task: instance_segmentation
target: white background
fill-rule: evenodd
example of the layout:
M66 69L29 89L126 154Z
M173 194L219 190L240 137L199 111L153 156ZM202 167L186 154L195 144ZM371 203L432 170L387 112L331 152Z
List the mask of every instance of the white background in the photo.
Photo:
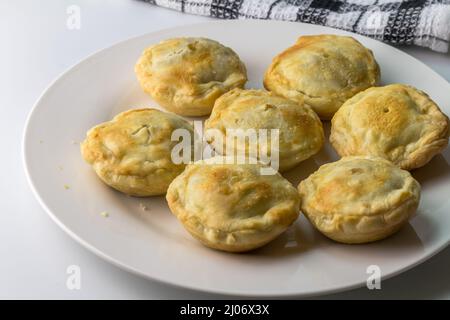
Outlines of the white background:
M21 146L22 134L26 118L34 103L50 82L69 67L96 51L133 36L179 25L208 21L208 18L186 15L133 0L92 0L76 1L48 0L44 1L26 0L0 0L0 153L0 298L44 298L70 299L88 298L173 299L221 298L225 297L180 289L149 281L123 271L93 255L61 231L50 219L34 198L25 178L22 162ZM352 298L407 298L450 299L450 247L412 270L382 283L382 289L377 291L364 288L324 297L341 299ZM450 55L437 53L422 48L401 48L429 65L450 82ZM82 274L81 290L70 291L66 287L66 268L73 264L80 266ZM81 8L81 30L71 30L66 29L67 14L65 9L74 3Z

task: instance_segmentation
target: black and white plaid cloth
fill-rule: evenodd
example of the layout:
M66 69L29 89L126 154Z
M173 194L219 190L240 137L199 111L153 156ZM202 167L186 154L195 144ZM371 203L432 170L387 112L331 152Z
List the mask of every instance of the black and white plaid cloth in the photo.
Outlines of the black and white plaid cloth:
M440 52L447 52L449 48L450 34L450 0L143 0L145 1L160 6L188 13L209 16L224 19L269 19L304 22L332 27L354 32L396 45L417 45L427 47Z

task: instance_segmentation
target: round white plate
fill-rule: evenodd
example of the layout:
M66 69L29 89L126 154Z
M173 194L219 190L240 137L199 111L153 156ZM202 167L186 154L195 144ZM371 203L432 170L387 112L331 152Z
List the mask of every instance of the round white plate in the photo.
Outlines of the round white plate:
M368 277L367 268L373 264L380 268L383 279L404 271L432 256L448 244L450 237L450 149L434 158L429 164L413 173L424 188L418 214L397 234L386 240L366 245L345 245L334 243L321 235L302 217L286 232L267 246L248 254L229 254L208 249L190 237L170 212L163 197L137 198L128 197L104 185L81 157L78 142L84 139L86 131L96 124L110 119L117 113L131 108L157 106L139 87L134 72L134 64L145 47L170 37L187 36L202 36L215 39L234 49L246 64L250 81L246 88L261 88L264 71L274 55L294 43L300 35L327 33L346 34L346 32L309 24L261 21L219 21L175 28L145 35L125 41L94 54L72 68L60 77L47 89L30 114L24 136L24 163L33 191L44 208L59 226L88 249L118 266L146 277L175 285L209 292L247 296L306 296L328 293L365 285ZM383 84L399 82L413 85L429 93L446 113L450 114L450 84L416 59L390 46L361 36L352 35L373 51L381 67ZM284 175L296 185L322 164L338 159L328 144L321 153ZM106 218L100 214L105 211L110 215ZM147 211L142 210L141 203L148 207Z

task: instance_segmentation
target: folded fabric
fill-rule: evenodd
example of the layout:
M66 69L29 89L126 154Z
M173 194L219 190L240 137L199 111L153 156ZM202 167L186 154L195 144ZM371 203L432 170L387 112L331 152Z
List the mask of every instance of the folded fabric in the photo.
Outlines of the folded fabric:
M192 14L202 15L225 19L268 19L304 22L332 27L350 31L396 45L417 45L427 47L440 52L447 52L449 48L450 36L450 0L142 0L156 5Z

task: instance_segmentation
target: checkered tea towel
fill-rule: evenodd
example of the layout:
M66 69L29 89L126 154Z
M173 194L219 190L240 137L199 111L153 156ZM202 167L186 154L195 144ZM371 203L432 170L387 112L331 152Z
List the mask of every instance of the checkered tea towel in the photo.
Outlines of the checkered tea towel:
M413 44L430 48L440 52L447 52L449 48L450 34L450 0L142 0L156 5L188 13L209 16L224 19L269 19L304 22L332 27L354 32L396 45L409 45Z

